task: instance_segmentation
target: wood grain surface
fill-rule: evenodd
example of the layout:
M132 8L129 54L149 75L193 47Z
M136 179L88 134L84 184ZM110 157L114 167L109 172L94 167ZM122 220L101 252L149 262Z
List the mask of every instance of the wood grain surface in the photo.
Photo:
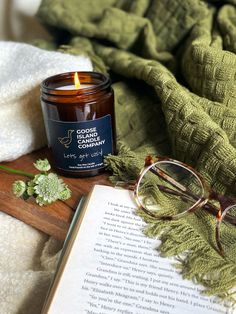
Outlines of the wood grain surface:
M64 240L75 210L81 197L88 194L94 184L100 184L111 185L108 179L108 173L93 177L83 178L70 178L61 176L72 191L72 197L66 201L58 201L53 204L46 206L38 206L32 198L25 201L19 198L15 197L11 190L12 183L18 179L24 179L25 177L5 172L0 169L0 210L24 222L49 235L51 235L60 240ZM16 169L24 170L33 173L38 173L37 169L34 168L33 163L39 158L43 159L50 156L47 149L43 149L24 156L12 162L4 163L0 164Z

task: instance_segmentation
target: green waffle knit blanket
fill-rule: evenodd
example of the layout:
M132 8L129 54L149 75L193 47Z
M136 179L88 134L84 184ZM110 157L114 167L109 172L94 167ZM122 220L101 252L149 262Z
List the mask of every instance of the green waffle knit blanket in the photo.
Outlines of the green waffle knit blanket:
M109 156L106 161L108 166L113 172L113 180L135 178L142 166L145 154L166 155L182 161L192 166L202 174L206 180L217 192L236 195L236 22L236 1L160 0L43 0L37 15L40 20L49 27L60 50L75 54L85 54L92 59L95 70L104 72L109 71L114 82L113 87L115 91L117 130L118 138L122 142L117 156ZM184 277L205 285L205 293L217 295L221 297L234 299L233 289L236 285L236 232L233 227L223 240L228 249L225 259L216 252L215 235L215 227L216 219L201 209L188 218L172 222L156 222L146 216L147 226L146 233L150 236L160 235L162 243L159 249L164 256L177 256L179 266Z

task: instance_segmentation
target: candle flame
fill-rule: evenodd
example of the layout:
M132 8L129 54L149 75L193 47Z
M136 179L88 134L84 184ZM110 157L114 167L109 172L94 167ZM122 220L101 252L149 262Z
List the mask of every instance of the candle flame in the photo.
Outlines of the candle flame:
M74 84L76 89L80 88L80 81L78 75L78 74L79 73L75 72L74 77Z

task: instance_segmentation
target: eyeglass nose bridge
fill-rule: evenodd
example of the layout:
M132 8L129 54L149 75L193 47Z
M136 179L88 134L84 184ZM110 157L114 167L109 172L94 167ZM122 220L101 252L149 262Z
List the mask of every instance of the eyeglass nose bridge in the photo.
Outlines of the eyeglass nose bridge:
M226 197L223 195L218 195L214 198L218 200L222 209L222 212L228 211L229 209L234 207L235 205L236 207L236 201L228 197Z
M235 207L236 209L236 200L232 198L227 197L219 194L214 191L210 191L212 192L209 195L209 199L213 199L218 201L220 206L219 210L217 214L217 219L220 221L224 220L232 224L236 225L236 217L234 217L228 214L228 212L231 208Z

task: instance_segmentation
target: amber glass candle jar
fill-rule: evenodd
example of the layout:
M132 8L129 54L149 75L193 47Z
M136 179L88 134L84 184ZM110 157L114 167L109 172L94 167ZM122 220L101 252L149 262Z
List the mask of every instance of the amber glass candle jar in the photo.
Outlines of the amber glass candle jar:
M80 177L97 175L104 170L104 157L115 152L116 142L114 103L114 95L109 78L101 73L91 72L78 72L80 86L75 86L74 77L75 73L70 72L57 75L48 78L42 82L41 89L41 101L48 142L52 155L52 160L56 169L64 175Z

